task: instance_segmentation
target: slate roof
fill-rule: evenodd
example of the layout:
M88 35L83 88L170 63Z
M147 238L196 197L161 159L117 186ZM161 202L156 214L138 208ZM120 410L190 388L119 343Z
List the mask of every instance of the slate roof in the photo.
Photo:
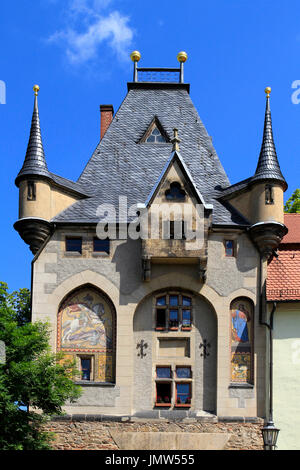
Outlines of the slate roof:
M284 223L288 228L288 232L284 237L278 249L278 257L273 257L268 266L267 285L267 301L277 301L300 300L300 214L284 214Z
M173 134L173 128L177 127L179 137L181 141L180 148L181 157L189 172L198 191L202 196L206 204L213 204L213 223L228 225L249 225L248 221L229 204L218 200L223 188L229 187L230 183L213 146L210 138L191 100L186 87L175 86L169 87L165 84L153 87L144 84L140 88L136 82L134 87L129 87L129 91L104 136L83 171L77 182L83 188L92 193L92 197L77 202L56 216L54 222L97 223L99 219L96 214L98 206L103 203L112 204L117 208L119 195L128 197L128 206L137 203L145 204L172 153L172 143L138 143L156 115L168 136Z
M281 172L280 166L278 160L275 146L273 136L272 127L272 123L270 107L270 99L267 95L266 104L265 117L263 137L261 149L257 166L255 174L252 178L252 181L271 179L276 180L282 182L285 188L287 188L287 184Z
M22 176L35 175L43 176L51 179L51 176L47 166L42 140L39 115L37 93L34 99L34 105L29 139L25 159L23 165L17 176L16 181L17 186Z

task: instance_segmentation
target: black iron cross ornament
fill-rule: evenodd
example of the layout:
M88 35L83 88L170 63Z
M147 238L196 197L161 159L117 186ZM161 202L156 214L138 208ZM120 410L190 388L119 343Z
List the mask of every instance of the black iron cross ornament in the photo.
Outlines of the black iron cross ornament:
M208 348L212 347L211 346L209 342L208 343L206 339L204 339L203 342L204 343L200 343L199 348L199 349L203 348L203 353L201 353L201 357L204 357L204 359L208 356L210 355L208 351Z
M148 344L144 342L143 338L137 345L136 349L140 349L140 353L139 351L138 356L142 358L146 356L146 353L144 353L144 349L147 349L148 348Z

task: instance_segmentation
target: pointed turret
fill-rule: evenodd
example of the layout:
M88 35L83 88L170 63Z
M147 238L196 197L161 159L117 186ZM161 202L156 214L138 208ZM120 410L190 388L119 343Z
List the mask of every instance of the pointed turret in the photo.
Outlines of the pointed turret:
M257 166L255 174L252 179L252 181L265 180L271 180L281 182L283 185L285 191L287 188L287 184L282 174L278 160L274 141L273 137L272 126L272 122L270 106L270 96L271 88L267 87L265 90L266 96L266 105L264 127L263 137L261 149Z
M19 219L13 226L19 233L22 238L30 247L31 250L35 255L51 232L51 225L49 222L51 218L51 190L52 178L47 166L45 156L41 135L37 96L40 87L36 84L33 88L35 95L30 135L25 158L23 165L15 181L15 183L19 189Z
M278 160L273 137L270 104L270 97L271 87L265 88L266 98L266 106L263 139L259 158L255 174L250 180L252 188L251 193L251 220L254 224L250 228L250 234L254 242L257 246L262 256L268 259L278 246L281 240L286 233L287 229L284 224L283 199L283 193L287 188L287 184L281 172Z
M15 182L18 187L20 180L28 177L29 176L40 176L52 179L47 166L42 140L41 134L39 114L38 105L38 96L39 86L35 84L33 88L35 94L34 103L33 113L32 117L30 135L27 148L25 159L22 167L17 177Z

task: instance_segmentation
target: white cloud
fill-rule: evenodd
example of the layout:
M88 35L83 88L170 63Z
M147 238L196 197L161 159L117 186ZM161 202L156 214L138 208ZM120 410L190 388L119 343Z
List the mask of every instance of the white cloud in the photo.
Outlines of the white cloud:
M67 12L69 16L68 20L69 24L64 30L55 32L49 39L49 42L56 43L64 47L66 55L70 63L75 64L82 64L102 56L107 46L112 49L118 59L121 61L128 59L128 50L134 34L133 30L129 25L129 17L123 15L117 10L105 15L102 10L106 8L111 2L111 0L71 0Z

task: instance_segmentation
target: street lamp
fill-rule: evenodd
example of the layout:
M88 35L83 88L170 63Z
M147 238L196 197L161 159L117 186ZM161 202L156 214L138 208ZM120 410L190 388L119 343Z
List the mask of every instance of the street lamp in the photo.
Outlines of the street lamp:
M270 421L262 428L262 433L264 445L264 450L275 450L278 436L280 430L274 426L274 422Z

